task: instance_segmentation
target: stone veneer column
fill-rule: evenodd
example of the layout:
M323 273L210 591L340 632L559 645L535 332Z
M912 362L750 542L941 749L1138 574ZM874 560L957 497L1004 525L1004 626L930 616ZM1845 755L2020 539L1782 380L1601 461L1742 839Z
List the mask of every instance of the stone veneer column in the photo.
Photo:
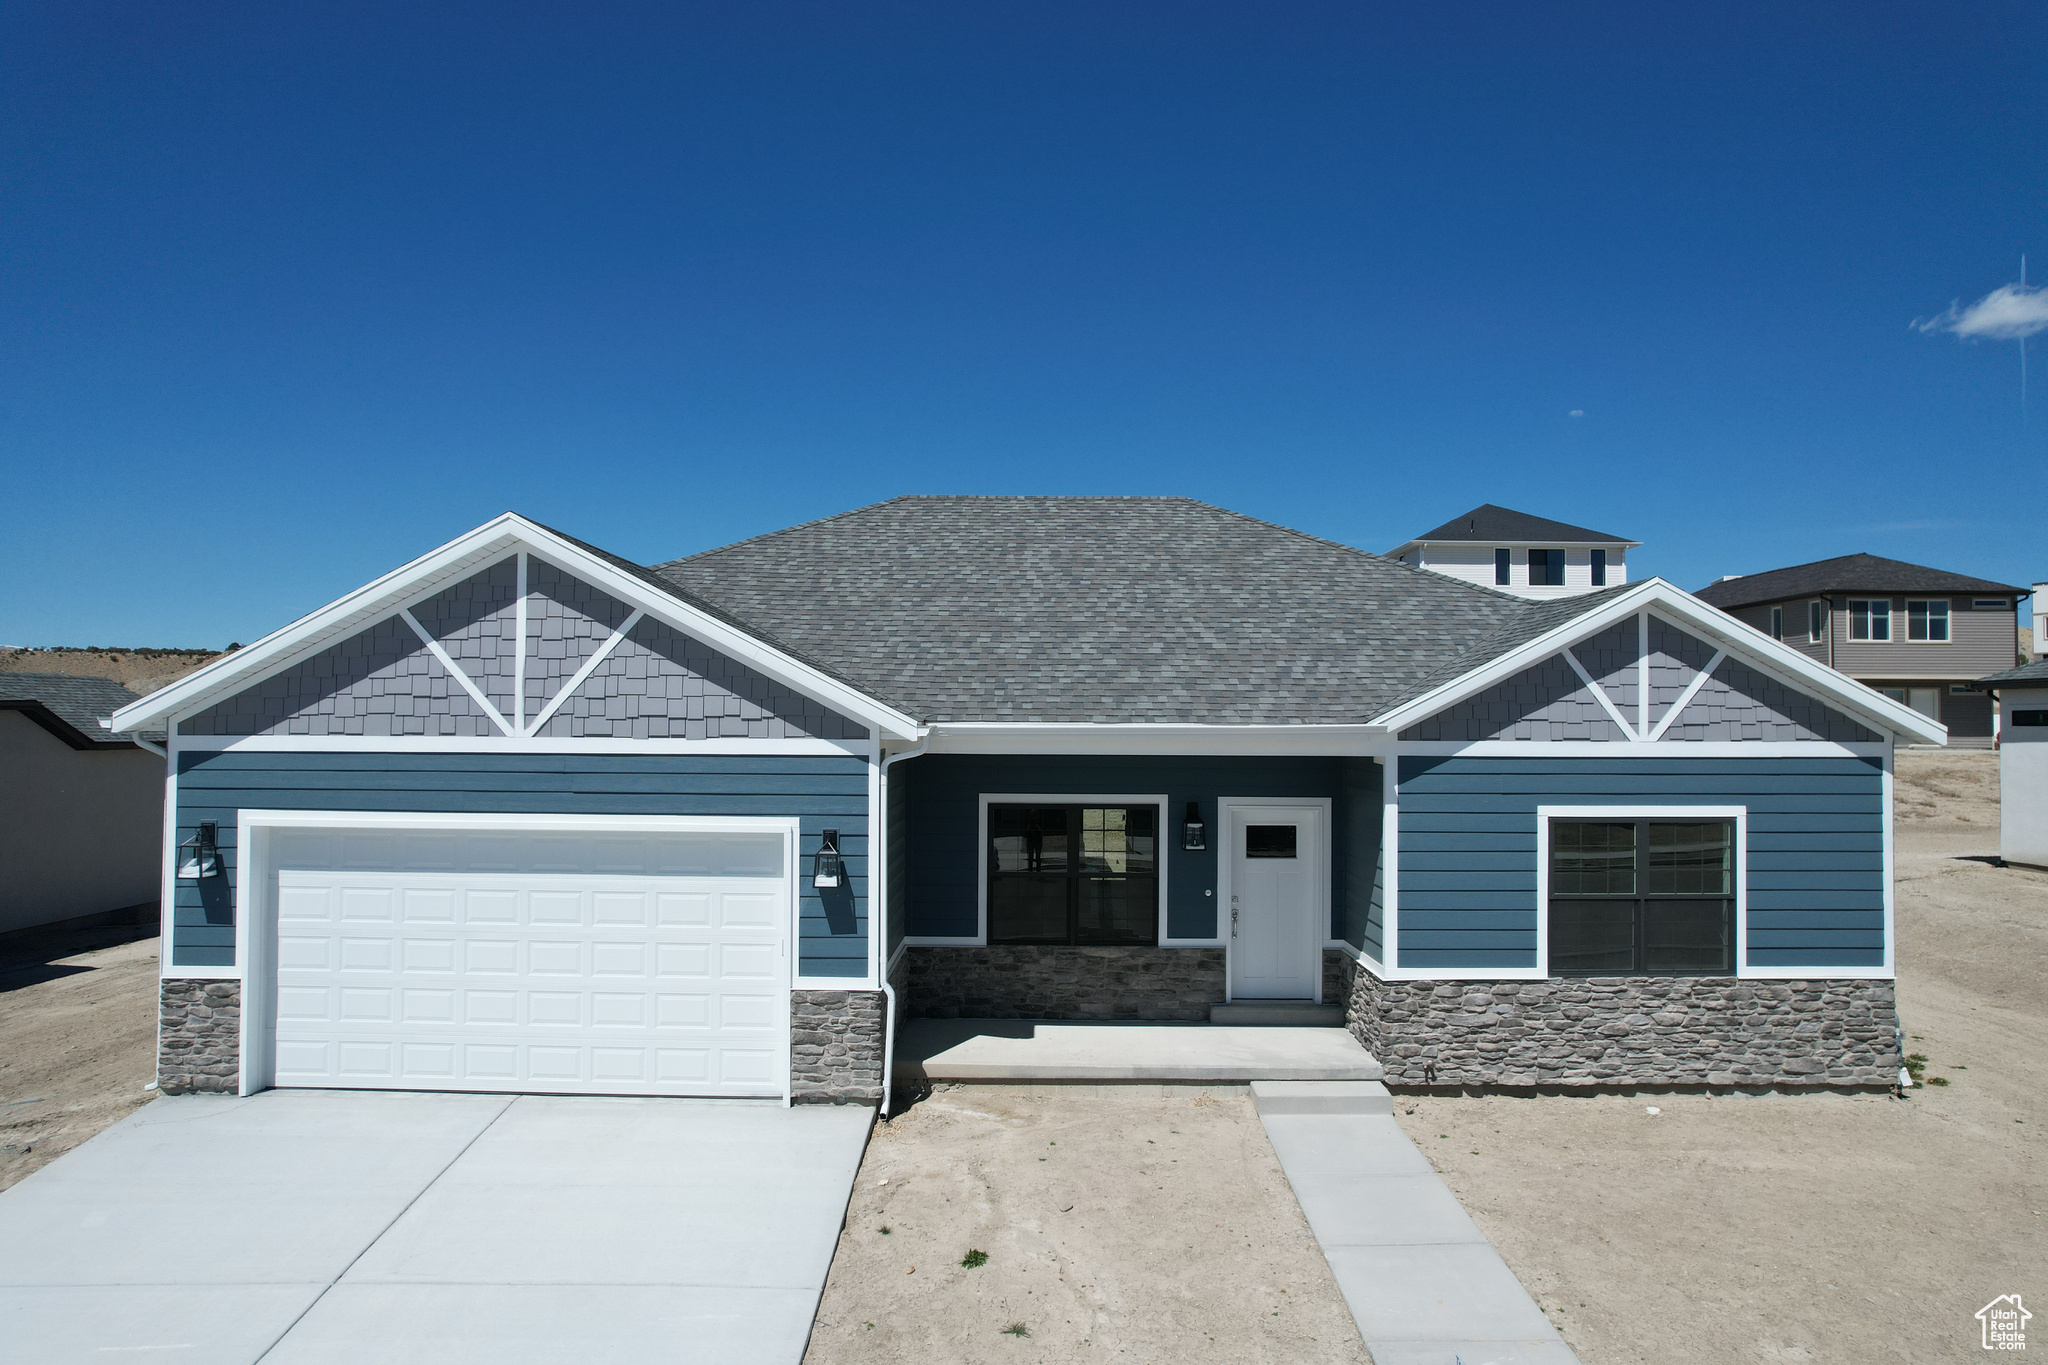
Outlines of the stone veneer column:
M792 1099L797 1103L876 1103L881 1098L884 997L879 991L797 990L791 993Z
M158 1075L159 1092L166 1094L205 1093L237 1093L239 1086L240 981L231 980L165 979L160 983L160 1022Z
M1555 978L1537 981L1383 981L1342 954L1347 1027L1385 1067L1387 1083L1401 1085L1589 1088L1667 1086L1877 1089L1895 1085L1900 1065L1893 981L1864 979L1759 980L1724 977Z

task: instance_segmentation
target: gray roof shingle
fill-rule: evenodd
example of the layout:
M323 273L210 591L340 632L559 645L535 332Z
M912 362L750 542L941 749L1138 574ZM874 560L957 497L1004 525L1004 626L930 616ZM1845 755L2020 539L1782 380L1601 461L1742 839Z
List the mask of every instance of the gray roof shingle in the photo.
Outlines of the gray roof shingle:
M656 566L659 578L769 640L924 721L1264 724L1358 723L1598 604L1606 594L1531 602L1186 498L903 497Z
M115 681L99 677L36 673L0 673L0 709L21 711L74 748L117 748L134 747L125 736L118 736L100 726L97 719L139 699L137 694ZM145 736L161 740L161 732Z
M1626 537L1615 536L1489 504L1483 504L1408 542L1521 542L1525 541L1632 545L1638 543Z
M2029 663L1976 679L1970 686L1981 689L2008 686L2035 686L2048 687L2048 658L2041 658Z
M1906 562L1860 553L1764 572L1719 580L1696 591L1694 595L1724 610L1796 598L1855 592L1877 593L1926 592L1949 594L1991 593L2014 595L2027 593L2027 589Z

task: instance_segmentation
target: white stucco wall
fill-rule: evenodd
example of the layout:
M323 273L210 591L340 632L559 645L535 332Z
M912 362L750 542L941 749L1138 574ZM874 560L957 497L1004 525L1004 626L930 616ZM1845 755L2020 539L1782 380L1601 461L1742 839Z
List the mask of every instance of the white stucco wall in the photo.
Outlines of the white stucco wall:
M164 760L141 749L74 750L18 711L0 711L0 933L156 902L160 894Z
M2001 726L2000 755L2001 802L2001 855L2006 861L2048 868L2048 727L2015 726L2008 721ZM1999 698L2002 713L2009 718L2014 711L2048 709L2048 688L2034 689L2000 689Z

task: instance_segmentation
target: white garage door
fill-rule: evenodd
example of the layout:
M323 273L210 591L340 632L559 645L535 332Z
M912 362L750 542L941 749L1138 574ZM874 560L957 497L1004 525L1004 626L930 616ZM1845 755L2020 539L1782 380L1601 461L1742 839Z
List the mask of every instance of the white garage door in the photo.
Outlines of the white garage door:
M626 1094L782 1096L788 1071L788 889L782 833L640 834L279 830L267 861L275 870L274 1080L280 1086Z

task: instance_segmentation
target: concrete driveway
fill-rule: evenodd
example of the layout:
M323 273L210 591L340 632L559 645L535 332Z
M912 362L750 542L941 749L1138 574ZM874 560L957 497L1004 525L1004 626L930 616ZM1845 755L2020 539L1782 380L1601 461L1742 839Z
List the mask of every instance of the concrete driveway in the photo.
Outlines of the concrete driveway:
M0 1195L0 1359L44 1362L436 1362L797 1362L801 1358L867 1136L872 1109L737 1101L532 1097L336 1091L271 1091L249 1098L165 1097Z

